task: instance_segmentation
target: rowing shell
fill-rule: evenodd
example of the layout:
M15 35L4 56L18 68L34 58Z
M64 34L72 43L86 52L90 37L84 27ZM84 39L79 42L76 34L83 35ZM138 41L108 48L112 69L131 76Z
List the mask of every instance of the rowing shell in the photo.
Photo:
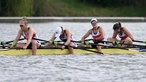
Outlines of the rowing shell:
M111 48L106 48L108 49L102 49L102 52L105 54L120 54L118 55L123 54L121 55L126 54L146 54L146 52L140 52L134 48L130 48L126 50L125 49L121 49L113 48L115 49ZM31 49L0 49L0 55L16 56L26 55L28 55L32 54ZM62 49L37 49L37 53L35 54L40 55L64 55L69 53L68 50L69 49L60 50ZM97 53L89 51L78 49L74 49L74 53L75 55L78 54L97 54ZM97 51L94 49L88 49L90 50Z

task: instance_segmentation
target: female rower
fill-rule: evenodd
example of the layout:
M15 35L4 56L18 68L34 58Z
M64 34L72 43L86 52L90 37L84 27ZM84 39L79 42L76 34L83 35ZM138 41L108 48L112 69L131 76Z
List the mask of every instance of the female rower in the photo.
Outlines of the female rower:
M20 28L16 37L14 41L13 40L13 44L9 47L12 48L16 48L14 47L19 48L23 48L24 49L29 48L30 49L31 47L32 51L32 54L35 55L38 47L39 47L39 42L35 40L31 39L33 38L37 38L37 36L36 32L33 28L28 26L28 22L26 18L27 17L23 17L19 22L20 26ZM25 37L23 38L27 40L27 42L26 43L22 43L21 41L21 43L17 43L21 36Z
M61 38L59 39L62 40L64 43L65 44L60 47L63 49L66 47L68 47L69 53L70 54L74 54L73 47L74 47L77 45L73 42L70 41L73 39L73 36L70 30L66 29L65 29L61 26L58 27L57 26L55 32L52 37L49 41L53 41L57 38ZM50 43L45 44L48 46L50 46Z
M132 34L130 32L126 27L122 27L120 22L117 23L113 25L113 30L114 30L112 38L108 38L107 40L114 43L115 42L120 42L120 44L124 44L120 47L126 47L129 45L123 45L126 44L132 44L134 39ZM117 37L117 35L122 39L119 40L115 37ZM112 45L114 44L109 44Z
M83 43L85 39L90 35L92 35L93 40L94 44L98 44L94 47L96 47L98 53L99 52L100 54L102 46L96 46L98 45L102 45L103 44L102 40L104 39L105 35L105 33L102 27L97 24L99 23L97 19L91 19L91 21L92 29L89 29L87 33L81 38L81 40Z

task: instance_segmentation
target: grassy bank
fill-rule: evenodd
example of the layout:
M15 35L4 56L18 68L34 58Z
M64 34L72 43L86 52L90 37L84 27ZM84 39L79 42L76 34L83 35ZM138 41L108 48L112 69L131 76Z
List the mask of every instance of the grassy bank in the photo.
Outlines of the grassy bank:
M45 2L42 6L44 7L39 8L40 11L35 13L40 13L35 15L40 16L127 16L131 17L134 16L145 17L146 15L146 10L145 12L146 6L141 6L135 7L131 6L121 7L108 7L102 8L104 7L99 7L83 3L79 2L75 0L47 0L47 2Z
M22 15L31 16L79 16L77 17L84 16L101 16L99 17L105 16L103 17L107 16L109 17L115 16L119 16L138 17L145 17L146 15L146 6L126 6L120 7L122 6L116 7L103 7L95 5L80 2L77 0L19 0L19 2L14 2L17 4L11 4L11 0L8 2L10 2L9 4L5 2L6 6L5 8L0 8L0 9L3 14L0 15L3 16L24 16Z

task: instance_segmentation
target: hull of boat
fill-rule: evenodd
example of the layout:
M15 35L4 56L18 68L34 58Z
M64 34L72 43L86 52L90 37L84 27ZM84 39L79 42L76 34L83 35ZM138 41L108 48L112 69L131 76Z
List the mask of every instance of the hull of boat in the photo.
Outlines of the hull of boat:
M27 55L31 55L32 54L31 49L0 49L0 55L5 55L14 56ZM146 52L139 52L138 50L134 49L127 49L129 50L123 49L114 49L110 48L112 49L108 48L110 49L106 48L108 49L102 49L102 52L105 54L119 54L117 55L123 54L121 55L126 54L146 54ZM69 54L68 49L60 50L62 49L37 49L37 54L35 55L64 55ZM87 54L97 54L99 53L91 52L91 51L97 51L94 49L89 49L87 50L92 50L90 51L79 49L74 49L74 54L77 55L77 54L81 55L84 54L82 55Z

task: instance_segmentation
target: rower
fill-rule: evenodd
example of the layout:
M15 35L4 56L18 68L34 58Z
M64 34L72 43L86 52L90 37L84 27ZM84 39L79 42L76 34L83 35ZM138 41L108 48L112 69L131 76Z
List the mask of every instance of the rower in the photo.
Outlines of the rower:
M33 28L28 26L28 22L26 18L27 17L23 17L19 22L20 26L20 28L16 37L14 41L13 40L13 44L9 47L12 48L20 48L27 49L25 48L30 49L32 49L32 54L35 55L37 51L37 49L39 46L39 42L36 40L31 39L33 38L37 38L37 36L36 32ZM26 43L22 43L21 41L21 43L17 43L21 36L22 36L28 41Z
M90 20L92 27L92 28L88 30L88 31L81 39L81 40L83 43L85 39L90 35L92 35L93 40L94 44L98 44L94 47L96 47L98 53L99 52L100 54L102 46L96 46L98 45L102 45L103 44L102 40L104 40L105 34L105 33L102 27L97 24L99 23L97 19L93 18L92 20L91 18L91 22ZM92 45L92 47L93 47L93 46Z
M69 53L70 54L74 54L73 47L74 47L77 45L73 42L70 41L73 39L73 36L70 30L66 29L65 29L61 26L57 27L56 26L55 32L52 37L49 41L51 42L55 40L56 38L60 38L60 41L61 39L64 43L65 44L61 46L62 50L66 47L68 47ZM50 43L47 43L46 46L51 46Z
M120 22L116 23L113 25L113 30L114 30L112 38L109 38L107 40L114 43L114 42L120 42L120 44L123 44L123 45L121 45L121 47L128 47L128 45L126 45L126 44L131 44L132 46L133 40L134 40L133 36L130 32L126 27L122 27ZM116 38L118 34L119 38L122 38L120 40ZM113 45L113 44L109 43L109 45ZM125 45L124 45L125 44ZM130 46L130 45L129 46Z

